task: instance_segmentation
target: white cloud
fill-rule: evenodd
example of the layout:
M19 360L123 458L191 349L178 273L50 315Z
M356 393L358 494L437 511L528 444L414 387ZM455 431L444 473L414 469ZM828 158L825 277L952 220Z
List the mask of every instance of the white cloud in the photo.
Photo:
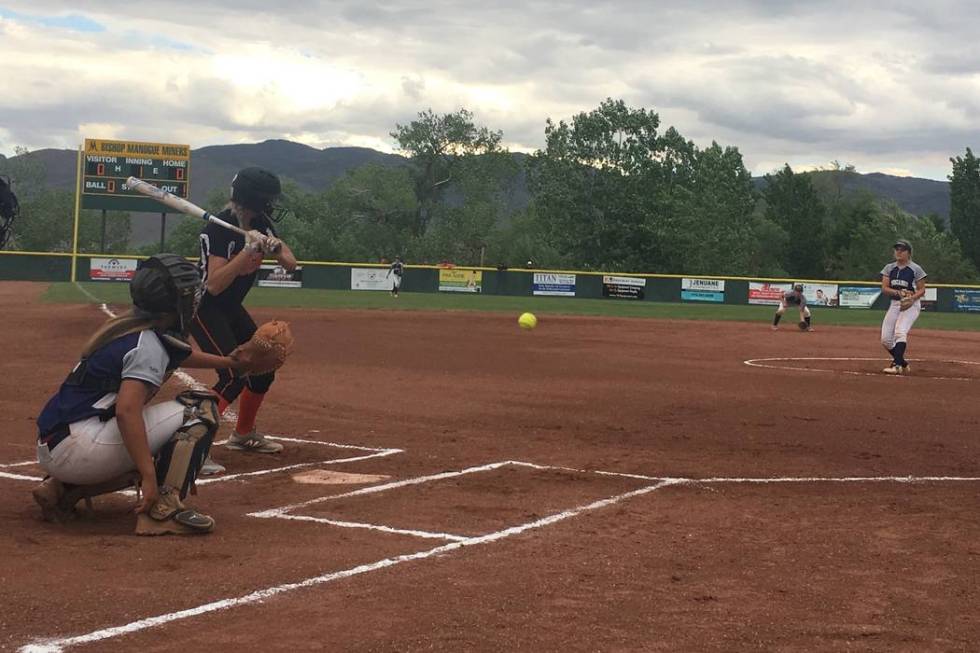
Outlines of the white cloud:
M0 95L0 151L10 155L14 147L75 147L80 135L186 142L196 146L286 137L316 146L352 144L391 150L390 130L427 107L444 112L467 106L482 124L503 131L506 144L525 152L542 146L545 118L566 119L612 96L659 112L663 122L704 146L714 140L739 147L748 166L759 174L783 165L822 165L833 159L854 163L861 171L894 169L942 179L949 169L948 158L977 143L976 117L980 111L980 61L974 39L980 23L972 1L944 0L927 6L907 0L857 4L840 0L704 0L673 8L638 1L521 3L511 0L469 6L444 0L399 0L380 6L355 0L329 2L201 0L176 12L172 2L105 0L83 4L51 0L8 0L0 12L0 58L17 64L5 67L5 94Z

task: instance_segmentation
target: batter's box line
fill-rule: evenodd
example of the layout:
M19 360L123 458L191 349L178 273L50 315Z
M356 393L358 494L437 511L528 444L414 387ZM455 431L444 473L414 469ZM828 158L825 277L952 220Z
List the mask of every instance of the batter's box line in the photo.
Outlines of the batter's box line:
M197 616L266 601L276 596L302 589L313 587L391 567L405 563L435 558L469 547L492 543L566 520L588 512L604 508L655 491L673 484L669 481L664 481L629 492L599 500L527 523L484 535L464 539L419 552L391 557L339 571L327 572L301 581L268 587L237 597L218 600L191 608L146 618L123 625L101 629L82 635L60 638L38 639L33 643L20 647L19 653L58 653L70 647L102 641ZM501 466L508 463L496 463L494 467Z

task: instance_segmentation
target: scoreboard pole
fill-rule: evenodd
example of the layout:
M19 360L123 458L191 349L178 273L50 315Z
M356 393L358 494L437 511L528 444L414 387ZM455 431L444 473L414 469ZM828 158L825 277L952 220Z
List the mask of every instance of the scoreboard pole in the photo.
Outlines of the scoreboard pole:
M72 246L71 273L71 282L75 283L77 279L78 238L82 188L82 172L83 146L80 144L77 159L76 184L76 189Z

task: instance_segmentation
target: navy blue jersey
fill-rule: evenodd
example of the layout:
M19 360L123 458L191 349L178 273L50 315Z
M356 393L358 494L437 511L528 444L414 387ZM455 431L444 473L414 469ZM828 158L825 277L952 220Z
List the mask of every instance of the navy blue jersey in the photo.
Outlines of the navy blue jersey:
M397 276L402 276L404 271L404 265L401 261L396 261L390 265L390 271Z
M892 262L885 265L881 272L882 277L888 277L890 289L902 290L915 291L917 287L917 282L924 278L928 275L920 266L910 260L907 265L900 267L896 262ZM899 301L897 297L892 297L892 301Z
M230 260L245 248L245 236L213 223L209 222L200 234L200 257L199 266L205 289L207 285L209 256L215 256ZM226 307L240 305L253 285L258 272L258 269L250 274L239 276L223 291L217 296L205 291L202 298L202 305L211 304ZM260 219L251 225L252 229L269 236L277 236L269 220ZM215 216L235 226L240 226L237 218L228 208Z
M114 414L116 392L106 392L106 387L110 387L124 379L139 379L159 389L170 371L178 366L183 358L170 353L153 330L145 330L117 338L92 353L86 360L86 382L79 384L66 381L46 404L37 420L38 432L43 435L78 421L96 416L106 420Z

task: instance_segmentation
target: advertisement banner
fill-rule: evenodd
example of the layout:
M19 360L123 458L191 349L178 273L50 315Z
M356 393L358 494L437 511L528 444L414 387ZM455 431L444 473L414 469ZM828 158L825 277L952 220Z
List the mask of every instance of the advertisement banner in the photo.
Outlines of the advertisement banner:
M534 273L533 278L533 295L546 296L559 296L574 297L576 288L576 274L542 273Z
M132 279L137 267L137 260L133 259L99 258L92 258L90 262L90 279L96 281L123 281L128 282Z
M921 299L921 310L926 311L937 311L937 288L926 288L925 294Z
M850 287L842 286L839 288L838 301L838 305L842 308L869 309L879 296L881 291L880 287Z
M439 269L439 290L449 292L459 292L480 293L482 290L482 271L478 270L450 269Z
M972 289L953 289L953 310L960 312L980 312L980 290Z
M816 284L806 283L804 286L804 296L809 306L820 306L833 307L838 305L838 284Z
M682 278L682 286L681 299L685 301L696 301L720 303L724 302L724 296L725 280L719 280L702 279L692 278Z
M645 278L628 277L605 275L603 277L603 287L602 294L605 297L640 300L644 299L646 282Z
M769 305L779 305L784 293L788 291L792 288L792 283L787 283L749 282L748 301L749 304Z
M258 280L257 285L261 287L296 288L302 288L302 266L299 266L294 270L290 272L281 266L272 264L262 264L258 272Z
M391 291L393 286L393 279L388 274L389 268L355 268L351 268L351 290L358 290Z

